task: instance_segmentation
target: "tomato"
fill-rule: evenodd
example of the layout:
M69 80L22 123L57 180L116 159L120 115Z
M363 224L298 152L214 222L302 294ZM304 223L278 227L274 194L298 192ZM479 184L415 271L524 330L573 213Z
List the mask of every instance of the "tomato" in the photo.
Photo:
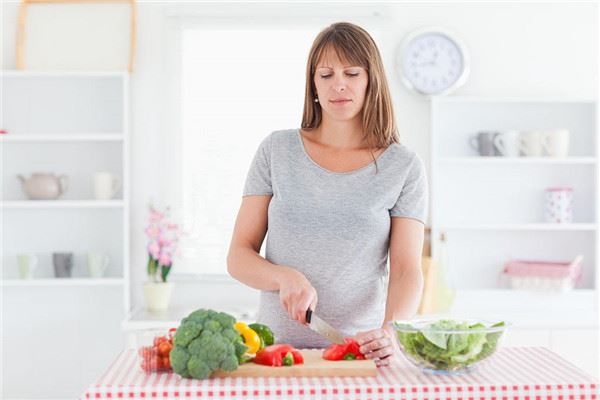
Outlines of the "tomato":
M353 354L356 359L365 359L364 355L359 351L360 346L355 339L351 338L345 338L345 344L332 344L331 346L324 350L322 357L327 360L336 361L347 359L346 356L349 354Z
M172 346L170 342L168 341L164 342L162 342L158 344L157 349L158 355L163 356L168 356L171 350L172 350Z

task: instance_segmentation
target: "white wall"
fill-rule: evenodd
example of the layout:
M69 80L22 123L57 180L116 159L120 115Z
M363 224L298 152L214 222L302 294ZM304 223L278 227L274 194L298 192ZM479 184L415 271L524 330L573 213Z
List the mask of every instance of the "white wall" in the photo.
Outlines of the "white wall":
M429 160L429 107L425 100L408 92L400 83L394 67L395 52L401 38L413 29L426 25L437 25L450 28L460 35L471 52L471 75L465 86L458 91L458 95L515 96L525 95L546 96L598 97L598 3L493 3L489 2L471 3L445 2L424 4L415 2L377 6L384 9L382 23L388 34L379 44L387 70L402 140L421 155L427 164ZM167 103L166 72L165 9L175 4L140 1L138 5L138 36L136 60L131 82L132 122L131 160L132 298L134 305L142 305L141 283L145 278L145 240L143 233L147 201L167 202L169 197L164 194L169 182L169 171L156 161L170 139L169 121L165 120ZM89 376L82 376L72 361L78 357L56 358L57 365L45 365L46 358L25 351L24 356L5 351L2 368L6 397L34 397L44 392L58 397L75 396L89 381ZM325 6L280 5L249 6L231 5L218 6L198 3L184 5L189 13L208 12L226 15L250 13L256 17L264 12L285 14L277 19L309 13L315 8L322 16L334 14L335 18L323 18L324 24L345 19L344 13L353 13L354 17L346 19L360 22L356 15L368 10L370 6L335 4L327 11ZM222 290L230 284L201 283L179 284L173 300L175 304L198 305L256 304L256 291L237 285L231 290ZM3 339L5 348L35 339L37 332L29 331L26 337L21 337L22 315L31 313L36 307L33 301L20 301L23 295L3 292ZM90 369L101 370L106 364L107 345L114 354L123 343L115 336L117 328L114 324L98 324L94 335L79 338L76 346L63 349L74 354L84 349L97 364ZM4 1L2 9L2 69L13 69L17 2ZM26 362L37 358L43 361L36 371L57 371L57 375L73 372L73 381L59 388L48 383L36 388L27 385L31 378L24 376ZM77 313L60 311L67 299L48 293L45 301L55 304L54 318L62 322L65 330L83 321L91 326L95 317L84 317L90 303L70 303ZM110 342L99 352L93 344L102 341L104 337L111 337ZM105 317L113 321L120 319L119 308L112 307L114 315ZM105 296L107 302L113 296L108 292L97 296ZM252 21L253 17L245 16L244 21ZM59 330L53 330L51 334L58 335ZM98 306L90 308L98 313ZM274 130L286 127L273 126Z

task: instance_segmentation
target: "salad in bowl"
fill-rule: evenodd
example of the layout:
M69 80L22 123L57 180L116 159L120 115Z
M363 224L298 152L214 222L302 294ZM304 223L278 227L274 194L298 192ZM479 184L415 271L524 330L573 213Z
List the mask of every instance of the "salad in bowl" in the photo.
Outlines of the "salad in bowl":
M402 320L390 322L400 349L408 360L425 372L441 374L459 374L471 371L474 366L490 356L498 349L501 338L507 326L504 321L492 322L483 320L443 319L416 319L412 320Z

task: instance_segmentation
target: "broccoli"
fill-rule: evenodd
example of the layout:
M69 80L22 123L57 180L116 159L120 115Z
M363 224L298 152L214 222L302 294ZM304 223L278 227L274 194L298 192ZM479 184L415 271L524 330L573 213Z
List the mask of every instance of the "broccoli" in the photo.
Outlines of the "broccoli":
M230 372L236 370L240 364L245 361L243 357L248 348L244 343L238 332L234 328L235 318L225 313L204 309L200 309L193 312L183 319L173 338L174 347L170 354L171 366L176 373L186 378L204 379L209 377L213 371L219 369Z

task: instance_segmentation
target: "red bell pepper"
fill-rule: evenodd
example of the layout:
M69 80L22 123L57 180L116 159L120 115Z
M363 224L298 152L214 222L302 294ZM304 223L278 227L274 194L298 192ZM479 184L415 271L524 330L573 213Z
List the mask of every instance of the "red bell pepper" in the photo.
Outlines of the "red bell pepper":
M266 347L256 353L253 362L263 365L271 366L294 365L303 363L303 358L301 353L292 346L288 344L275 344Z
M356 340L352 338L345 338L345 344L334 344L329 347L323 351L323 359L334 361L355 359L360 360L365 359L365 356L359 350L360 346Z

